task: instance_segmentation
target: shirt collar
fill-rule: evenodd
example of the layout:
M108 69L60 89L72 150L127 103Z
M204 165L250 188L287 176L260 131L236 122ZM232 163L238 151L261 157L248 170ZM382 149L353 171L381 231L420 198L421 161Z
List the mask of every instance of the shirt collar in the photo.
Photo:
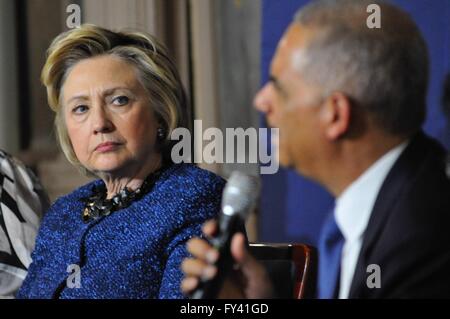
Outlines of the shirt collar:
M409 141L406 141L392 149L381 157L373 164L359 177L349 186L345 190L336 200L336 204L334 213L336 221L346 241L351 241L361 237L366 228L370 218L374 204L380 189L387 175L392 167L409 143Z

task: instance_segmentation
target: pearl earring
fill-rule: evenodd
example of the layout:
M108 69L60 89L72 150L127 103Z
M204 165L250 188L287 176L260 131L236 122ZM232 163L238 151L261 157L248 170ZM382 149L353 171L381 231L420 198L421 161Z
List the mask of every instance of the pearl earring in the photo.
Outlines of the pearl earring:
M157 135L158 139L163 140L165 138L165 134L164 129L160 127L160 128L157 129Z

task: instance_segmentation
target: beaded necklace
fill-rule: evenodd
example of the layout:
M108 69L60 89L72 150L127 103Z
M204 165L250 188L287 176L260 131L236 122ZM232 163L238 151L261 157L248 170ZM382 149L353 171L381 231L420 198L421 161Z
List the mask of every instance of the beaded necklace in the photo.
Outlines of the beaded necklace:
M152 189L155 183L159 178L162 173L168 166L164 166L152 173L145 179L140 187L133 191L126 187L125 187L111 199L106 199L107 193L105 184L103 183L99 185L94 185L92 189L92 195L86 198L79 199L85 204L82 214L82 218L85 223L97 219L103 216L107 216L116 211L127 207L132 204L132 202L139 200Z

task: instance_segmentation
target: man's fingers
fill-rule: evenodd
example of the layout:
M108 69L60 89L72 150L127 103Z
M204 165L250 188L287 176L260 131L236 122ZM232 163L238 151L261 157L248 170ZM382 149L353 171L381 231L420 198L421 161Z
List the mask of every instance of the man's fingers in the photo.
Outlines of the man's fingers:
M217 267L207 264L204 262L198 259L197 259L188 258L184 259L181 265L182 271L188 276L186 277L193 276L198 277L202 279L203 280L207 280L212 278L216 275L217 271Z
M210 238L215 236L218 230L217 226L217 222L214 220L209 220L203 224L202 230L205 235Z
M198 238L194 238L190 240L189 240L187 244L187 248L188 250L193 256L209 263L213 263L217 261L219 254L217 250L210 245L204 240Z
M202 261L198 259L197 259L188 258L184 259L181 265L181 268L184 273L188 276L194 276L201 277L204 271L207 266L207 264Z
M187 294L196 289L199 283L199 281L197 277L187 277L182 280L181 285L182 292L185 294Z

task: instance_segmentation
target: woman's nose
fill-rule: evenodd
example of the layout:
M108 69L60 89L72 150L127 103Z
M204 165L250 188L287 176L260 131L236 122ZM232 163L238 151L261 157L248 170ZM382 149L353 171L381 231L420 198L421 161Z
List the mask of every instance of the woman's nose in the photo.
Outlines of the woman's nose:
M113 124L109 117L109 116L103 107L96 107L94 111L93 122L93 130L94 134L108 133L108 132L112 131L113 127Z

